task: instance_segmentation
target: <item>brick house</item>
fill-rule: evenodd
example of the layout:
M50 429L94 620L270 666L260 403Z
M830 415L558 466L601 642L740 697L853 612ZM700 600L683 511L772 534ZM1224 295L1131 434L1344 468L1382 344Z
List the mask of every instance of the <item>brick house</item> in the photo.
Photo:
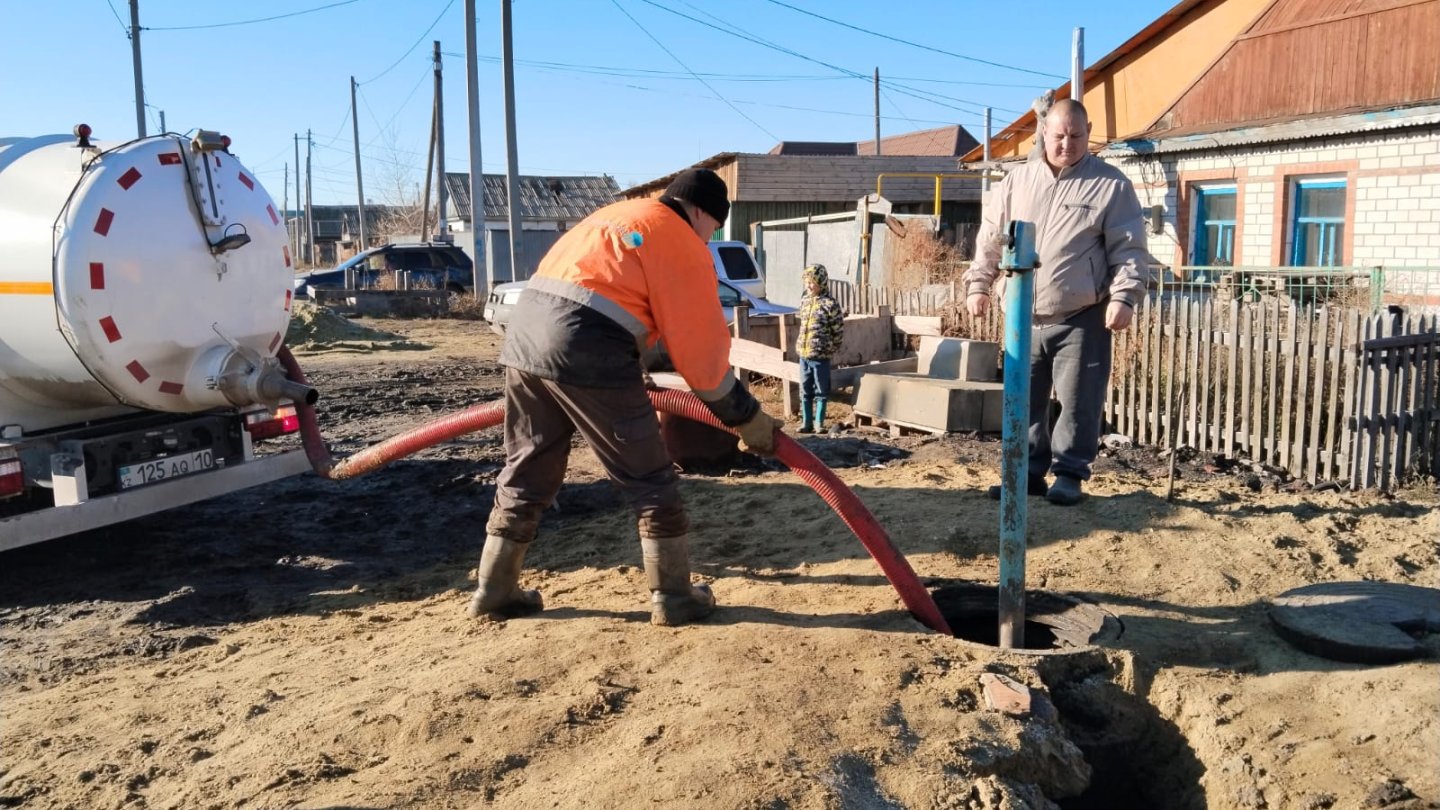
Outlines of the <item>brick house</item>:
M1084 101L1091 114L1098 156L1120 167L1134 180L1142 204L1152 212L1151 253L1180 276L1185 266L1440 266L1440 47L1440 0L1195 0L1181 3L1086 71ZM998 133L991 152L1001 158L1025 156L1034 143L1035 115L1030 112ZM1407 273L1387 274L1387 290L1406 285ZM1069 96L1068 84L1056 90L1056 97ZM978 148L965 157L977 161Z

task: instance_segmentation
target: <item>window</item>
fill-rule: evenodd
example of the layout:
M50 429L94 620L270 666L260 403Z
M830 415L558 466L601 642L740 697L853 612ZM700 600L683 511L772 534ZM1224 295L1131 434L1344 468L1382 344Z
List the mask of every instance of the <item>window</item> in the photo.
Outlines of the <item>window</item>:
M722 246L717 248L725 269L726 277L733 280L750 280L759 278L759 274L754 261L746 248L733 246Z
M1196 213L1192 259L1195 264L1205 266L1232 266L1234 262L1234 240L1236 220L1236 187L1232 185L1196 188Z
M1344 261L1343 253L1346 201L1346 184L1344 179L1303 179L1295 181L1293 203L1291 266L1336 266Z

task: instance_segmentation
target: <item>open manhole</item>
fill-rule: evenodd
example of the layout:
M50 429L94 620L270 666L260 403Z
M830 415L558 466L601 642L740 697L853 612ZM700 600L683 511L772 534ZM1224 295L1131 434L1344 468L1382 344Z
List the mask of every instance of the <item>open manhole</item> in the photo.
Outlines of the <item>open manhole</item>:
M1124 627L1118 619L1097 605L1054 592L1027 589L1025 600L1024 645L1015 652L1044 654L1069 651L1112 642L1120 637ZM932 596L955 636L963 640L994 647L999 647L999 586L979 583L958 583L934 589Z

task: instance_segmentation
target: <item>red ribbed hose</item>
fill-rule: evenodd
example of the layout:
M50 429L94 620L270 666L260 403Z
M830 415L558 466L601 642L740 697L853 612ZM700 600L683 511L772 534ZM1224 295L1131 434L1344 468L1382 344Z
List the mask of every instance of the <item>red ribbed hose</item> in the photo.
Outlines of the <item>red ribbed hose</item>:
M437 419L396 435L336 462L332 458L320 435L317 420L312 406L296 402L297 412L301 425L302 443L315 471L323 477L335 480L349 479L375 470L388 463L449 439L496 425L503 421L504 411L503 399L471 407ZM287 348L282 346L278 356L292 381L307 384L302 371Z
M912 614L932 630L947 635L954 635L930 594L921 583L905 557L895 546L874 516L845 484L812 453L786 434L777 431L775 456L801 478L837 513L870 553ZM650 390L650 398L657 409L729 431L692 393L673 390Z
M776 458L790 468L840 516L881 568L909 611L931 630L947 635L954 635L931 596L878 521L853 492L811 452L785 434L776 431ZM387 463L443 441L502 423L504 415L503 399L470 407L394 436L335 463L321 438L313 406L296 402L303 444L317 475L338 481L370 472ZM735 433L719 421L693 393L671 390L650 390L650 397L656 409ZM277 353L291 380L308 385L303 372L286 346Z

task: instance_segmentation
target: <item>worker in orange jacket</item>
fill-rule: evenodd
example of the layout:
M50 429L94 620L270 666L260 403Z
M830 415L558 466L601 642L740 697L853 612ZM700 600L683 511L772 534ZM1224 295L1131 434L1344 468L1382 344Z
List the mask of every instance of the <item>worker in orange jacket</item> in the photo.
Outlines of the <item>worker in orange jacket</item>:
M766 414L729 371L730 340L717 295L717 279L706 240L729 216L728 189L713 171L692 168L678 175L661 198L619 202L598 210L564 235L549 251L515 307L499 362L506 367L504 436L507 463L497 478L495 500L479 567L479 585L468 609L471 617L495 619L531 614L543 608L540 592L518 588L525 553L536 534L540 515L553 501L563 481L571 438L578 430L637 512L647 584L652 594L652 622L661 625L684 624L712 613L716 600L707 585L691 585L688 549L689 523L645 383L642 360L662 342L675 368L719 421L737 430L746 450L770 455L780 421Z

